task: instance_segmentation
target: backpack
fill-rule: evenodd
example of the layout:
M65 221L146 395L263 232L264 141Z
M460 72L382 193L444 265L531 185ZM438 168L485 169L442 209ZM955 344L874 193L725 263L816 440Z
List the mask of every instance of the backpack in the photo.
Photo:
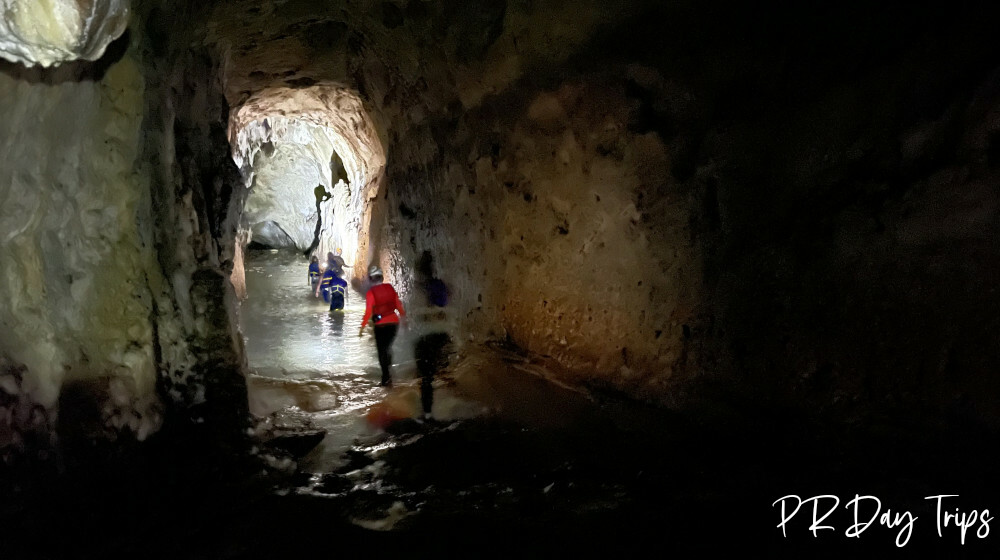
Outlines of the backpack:
M433 278L427 282L426 289L428 300L433 306L444 307L448 304L448 290L443 281L437 278Z

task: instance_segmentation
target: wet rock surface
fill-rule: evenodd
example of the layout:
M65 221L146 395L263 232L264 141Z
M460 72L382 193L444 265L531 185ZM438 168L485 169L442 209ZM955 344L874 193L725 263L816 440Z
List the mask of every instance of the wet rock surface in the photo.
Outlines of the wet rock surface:
M317 446L326 434L326 432L321 430L303 430L305 431L285 432L279 431L263 442L266 448L286 453L294 458L298 458L304 456Z
M997 434L971 425L929 425L914 415L909 422L873 416L860 425L831 425L811 418L723 399L690 414L671 414L597 394L591 422L572 430L531 426L495 415L449 423L402 421L372 439L357 442L346 465L334 472L316 476L279 469L235 446L218 449L219 439L192 429L173 442L155 438L137 455L115 452L113 461L92 462L90 470L77 470L13 508L6 502L5 527L16 529L14 540L5 540L5 558L33 557L41 535L50 535L43 548L50 557L98 558L108 554L137 554L149 558L270 558L276 555L380 552L421 558L469 556L492 558L648 552L650 546L662 551L764 551L773 558L818 557L863 553L978 554L990 551L990 540L971 539L963 548L953 530L938 538L923 497L946 492L964 496L963 507L982 507L1000 498L988 455L981 451ZM909 509L921 518L907 547L896 549L895 532L878 526L857 540L843 537L849 512L830 518L841 531L811 537L803 520L782 539L774 501L788 494L809 495L838 494L846 501L858 493L878 496L887 507ZM133 515L117 519L114 533L104 533L107 513L129 510Z
M375 445L357 447L351 466L289 494L288 500L328 499L347 521L379 532L371 539L395 550L414 548L413 555L426 558L435 553L460 554L467 549L490 558L513 554L536 557L558 551L589 555L617 551L641 552L653 545L666 550L768 550L771 557L820 556L874 550L896 552L894 530L871 531L861 543L833 534L818 547L801 525L788 539L779 536L774 501L786 495L841 494L845 502L857 493L876 495L889 507L911 509L927 521L934 519L923 499L947 487L981 506L997 498L997 485L991 481L989 461L978 449L992 434L969 427L966 437L956 439L944 432L887 420L866 428L825 426L810 419L746 409L724 420L665 416L655 410L637 411L626 405L635 425L626 430L612 422L570 434L531 427L492 417L439 426L404 424ZM944 553L959 545L956 532L941 540L930 523L916 529L907 550ZM990 548L989 540L966 544L979 553ZM959 462L968 476L956 481L952 471ZM837 515L834 523L843 528L846 517ZM380 453L375 450L390 443L395 445Z

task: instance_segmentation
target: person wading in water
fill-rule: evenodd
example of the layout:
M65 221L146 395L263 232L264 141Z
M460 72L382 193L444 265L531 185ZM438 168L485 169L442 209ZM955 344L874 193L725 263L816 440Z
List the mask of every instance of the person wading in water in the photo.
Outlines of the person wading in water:
M373 329L382 376L380 386L387 386L392 384L390 369L392 364L391 351L391 346L397 334L401 321L405 329L406 312L393 286L383 282L383 273L377 265L372 265L369 269L369 278L371 286L366 294L366 308L359 331L359 337L363 335L365 328L371 318L374 325Z

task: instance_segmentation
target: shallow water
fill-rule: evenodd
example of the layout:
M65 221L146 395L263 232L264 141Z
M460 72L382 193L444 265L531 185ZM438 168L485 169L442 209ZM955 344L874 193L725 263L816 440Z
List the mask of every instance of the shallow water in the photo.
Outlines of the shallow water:
M870 416L867 424L843 426L724 393L686 411L669 411L610 394L551 383L541 361L508 346L465 347L435 394L435 423L405 419L379 429L364 419L369 406L391 399L419 402L405 335L397 342L396 385L391 391L378 387L379 374L371 335L357 339L361 297L354 293L341 325L307 292L304 260L292 254L251 254L247 270L250 297L240 311L252 372L248 385L251 403L272 427L324 428L326 440L292 469L261 468L262 452L245 461L198 424L189 425L177 444L153 446L128 462L80 474L59 484L40 486L43 495L20 506L0 502L0 525L11 528L0 541L0 558L38 558L37 543L61 540L59 558L155 557L224 559L324 557L361 548L361 553L426 558L512 558L629 557L676 549L682 558L713 549L744 556L856 558L901 552L934 557L996 557L994 541L972 537L963 545L954 526L940 538L924 497L945 492L962 495L969 509L1000 503L993 454L982 451L997 438L993 430L916 423L908 417ZM874 524L862 539L843 536L851 514L842 504L829 521L841 530L814 537L808 529L807 506L785 538L773 502L781 496L835 494L847 499L859 492L879 497L893 512L909 508L920 515L912 542L902 551L895 546L896 531Z
M380 374L372 335L356 336L364 308L361 294L350 292L346 312L331 314L325 305L308 293L305 257L281 252L258 252L248 255L246 269L248 296L241 309L241 328L245 339L251 374L248 384L251 409L270 429L322 429L327 432L319 446L297 462L295 475L279 490L283 495L324 502L355 526L382 531L407 531L442 522L458 526L477 516L538 526L600 518L634 505L638 478L651 467L615 459L651 445L650 437L623 434L586 392L550 382L542 369L520 353L492 346L464 347L438 381L434 401L434 421L421 423L405 417L387 425L369 422L366 414L374 407L391 403L414 418L419 414L419 387L415 380L410 333L402 331L394 344L393 389L379 387Z
M241 306L240 323L251 369L255 375L278 378L312 376L314 371L323 374L357 374L377 365L376 351L370 338L356 336L364 310L363 294L351 291L344 312L330 312L326 303L312 295L307 279L308 259L295 253L272 251L256 251L247 255L246 280L248 297Z
M528 371L522 357L500 353L488 347L466 348L436 384L433 422L422 424L404 419L387 426L368 421L367 414L375 406L390 405L414 418L419 415L419 386L414 376L411 333L402 330L394 343L393 389L379 388L380 373L372 335L356 336L364 310L362 294L350 292L345 313L330 312L324 303L311 295L306 281L307 260L296 254L263 251L248 254L246 271L248 298L241 307L240 320L251 372L248 387L251 410L270 429L321 429L327 432L319 446L296 463L302 478L286 490L304 496L342 500L352 522L371 528L390 529L403 519L411 523L416 513L461 511L470 500L488 503L499 494L510 509L535 508L539 497L554 498L569 490L580 504L602 503L622 490L614 480L595 483L590 475L577 475L569 468L566 429L579 428L588 402L584 395L555 385ZM567 487L567 475L577 480Z
M415 375L412 334L402 329L393 344L393 388L388 390L379 386L381 376L374 340L369 328L361 338L357 334L365 310L364 295L350 289L344 312L331 311L323 300L312 295L307 280L308 260L299 254L273 250L249 252L246 259L246 280L248 297L240 307L240 326L244 339L250 370L248 385L251 412L278 428L326 430L326 435L319 446L299 462L299 468L314 473L331 472L346 463L345 454L356 442L378 436L382 430L368 421L366 415L375 404L391 401L395 408L416 417L419 412L419 390ZM444 420L473 416L479 411L478 405L465 401L443 389L435 392L435 415Z
M248 297L240 307L240 325L244 338L251 375L248 384L251 409L259 418L275 413L274 422L280 426L325 429L327 434L320 446L300 465L317 472L335 469L341 462L341 457L357 437L372 434L373 428L364 420L364 412L384 396L385 391L379 387L380 373L374 341L369 331L362 338L356 335L365 309L363 295L349 289L344 312L330 311L327 303L313 295L307 278L308 260L299 254L275 251L255 251L247 255L246 276ZM400 337L395 344L394 361L411 361L404 339Z

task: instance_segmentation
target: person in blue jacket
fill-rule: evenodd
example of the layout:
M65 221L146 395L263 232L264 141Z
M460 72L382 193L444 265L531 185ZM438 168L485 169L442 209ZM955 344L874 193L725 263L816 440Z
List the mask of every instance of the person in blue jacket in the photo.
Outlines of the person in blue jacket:
M330 311L342 311L346 304L348 282L340 275L334 273L329 285L329 291Z
M317 293L317 286L321 277L321 271L318 257L313 255L308 270L308 280L314 293Z
M336 278L336 274L334 270L330 268L326 268L320 277L315 290L315 294L318 298L321 294L324 301L325 302L329 303L330 289L333 279Z
M321 292L324 302L330 303L330 310L342 310L346 303L347 291L347 283L338 272L336 268L328 268L323 273L318 284L316 293L317 297Z

